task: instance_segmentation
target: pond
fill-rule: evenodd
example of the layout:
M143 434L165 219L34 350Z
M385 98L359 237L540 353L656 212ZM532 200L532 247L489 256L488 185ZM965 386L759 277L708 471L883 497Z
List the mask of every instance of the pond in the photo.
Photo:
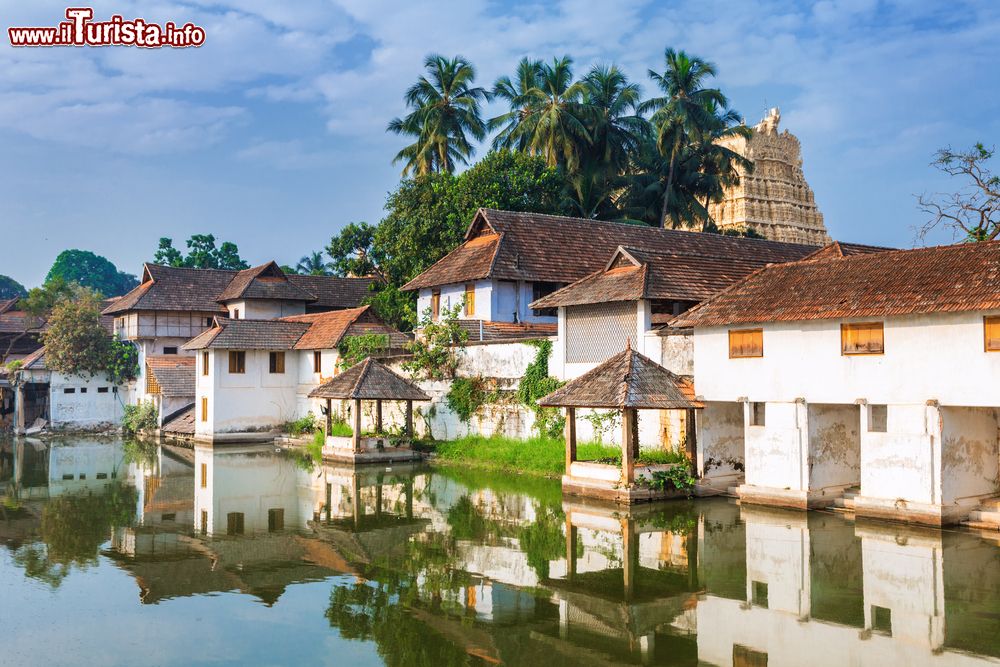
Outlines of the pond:
M411 465L363 469L315 464L269 446L197 448L108 440L72 439L63 442L9 441L0 444L0 664L151 664L532 665L956 665L998 664L1000 656L1000 533L943 531L853 520L843 515L761 509L722 499L674 501L627 511L563 499L558 481Z

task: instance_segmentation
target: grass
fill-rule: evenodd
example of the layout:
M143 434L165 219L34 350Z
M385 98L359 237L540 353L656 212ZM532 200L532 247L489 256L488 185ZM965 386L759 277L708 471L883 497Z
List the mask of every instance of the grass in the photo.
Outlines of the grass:
M439 461L451 464L473 465L495 470L559 477L565 471L565 445L562 439L535 437L524 440L502 437L467 436L456 440L437 442L433 444ZM577 461L597 461L619 465L621 460L621 450L619 446L591 442L577 444ZM638 462L650 464L687 462L683 453L658 450L644 450Z
M345 422L334 421L331 426L331 431L330 435L335 436L349 437L353 435L353 429Z

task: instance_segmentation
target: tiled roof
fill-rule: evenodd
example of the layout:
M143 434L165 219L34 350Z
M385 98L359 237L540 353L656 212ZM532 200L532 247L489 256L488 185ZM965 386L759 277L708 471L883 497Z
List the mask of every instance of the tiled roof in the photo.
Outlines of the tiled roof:
M240 272L226 270L171 267L153 264L145 264L140 285L105 308L104 314L112 315L134 310L158 310L189 311L213 313L226 311L217 301L232 298L262 298L293 299L305 301L311 309L356 307L368 294L373 278L344 278L328 276L316 276L286 275L283 279L273 275L272 262L255 268Z
M335 349L345 337L369 334L381 334L389 336L389 349L400 349L411 340L408 336L384 324L374 314L368 305L363 307L327 312L285 317L281 321L289 322L308 323L308 329L294 346L295 349Z
M405 285L403 289L410 290L490 277L495 279L571 283L601 269L618 246L658 252L662 255L753 261L759 264L800 259L816 247L762 240L663 229L654 227L539 214L480 209L466 234L465 243Z
M237 272L227 287L218 297L218 301L223 302L240 299L257 299L290 300L310 302L316 300L315 296L292 283L277 265L273 261L262 265Z
M473 342L496 342L508 340L516 340L535 339L553 336L557 335L557 325L553 323L516 323L496 322L474 319L458 319L456 324L469 333L468 341Z
M163 425L161 430L166 433L181 435L194 435L195 431L195 406L192 404L182 410L176 413L167 421Z
M29 315L24 311L18 310L10 310L0 313L0 334L5 333L9 333L14 334L23 332L26 325L33 331L40 331L45 328L45 324L43 320ZM39 323L43 326L38 327Z
M47 370L45 363L45 347L40 347L22 360L22 364L20 368L23 370Z
M811 246L782 244L781 248L768 247L764 253L753 245L712 246L708 243L684 247L677 246L670 237L659 237L643 248L618 247L610 257L607 267L532 303L533 309L616 301L633 301L641 298L697 302L704 300L755 270L768 264L799 260L810 252ZM700 234L703 240L718 235ZM680 232L689 236L699 236L688 232Z
M792 263L764 268L674 320L673 326L711 326L744 323L887 316L925 313L1000 310L1000 241L854 255L838 259Z
M695 399L693 386L689 379L677 375L628 347L599 366L539 400L539 405L549 407L671 409L702 408L702 404Z
M835 241L804 257L802 261L810 261L840 258L861 254L869 254L896 250L893 248Z
M19 297L16 297L4 300L0 300L0 315L12 309L19 300Z
M146 357L147 370L152 374L160 388L160 394L165 397L177 397L194 396L196 383L195 370L195 357L189 356L166 355Z
M406 400L427 401L431 398L413 383L397 374L379 362L370 357L360 363L344 371L329 381L310 392L309 396L316 398L378 400Z
M262 350L291 350L309 327L309 323L274 320L234 320L217 318L215 326L203 332L183 345L184 350L217 349Z

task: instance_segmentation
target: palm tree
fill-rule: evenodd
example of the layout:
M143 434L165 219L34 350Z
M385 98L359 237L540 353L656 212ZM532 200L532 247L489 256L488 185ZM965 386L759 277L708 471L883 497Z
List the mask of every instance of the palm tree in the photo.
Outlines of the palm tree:
M592 140L585 124L589 110L582 101L586 86L581 82L573 82L571 57L565 56L560 59L553 59L552 64L541 64L538 85L532 92L530 121L532 129L530 148L532 152L544 156L549 167L564 166L571 172L577 167L583 147Z
M437 55L429 55L424 62L428 74L422 77L406 92L405 101L411 112L402 118L394 118L388 125L387 130L394 133L414 137L414 143L400 150L393 162L405 162L403 174L425 175L434 171L452 173L458 163L464 164L475 153L468 136L480 142L486 136L486 126L480 114L480 103L489 99L489 94L484 88L472 86L475 76L475 68L461 56L450 59Z
M619 173L627 168L629 159L649 134L649 122L639 114L641 90L640 85L629 82L625 74L613 66L594 66L583 80L585 105L590 113L588 123L591 142L588 152L589 158L606 165Z
M297 273L303 275L311 275L324 276L331 275L329 264L324 260L322 252L312 252L311 254L302 257L295 268Z
M542 61L532 60L526 57L519 62L513 81L509 76L502 76L496 80L492 93L492 97L506 100L511 110L488 120L489 131L500 130L491 143L494 150L505 149L529 153L531 139L536 118L533 114L533 105L538 95Z
M661 155L668 159L667 173L660 216L660 224L665 226L671 199L674 195L675 172L683 147L710 127L712 109L727 109L728 101L719 89L704 87L707 80L717 74L714 65L697 57L690 57L684 52L667 48L664 55L665 69L662 74L652 70L647 73L665 95L643 102L640 109L643 113L653 111L651 120L656 131L656 146Z

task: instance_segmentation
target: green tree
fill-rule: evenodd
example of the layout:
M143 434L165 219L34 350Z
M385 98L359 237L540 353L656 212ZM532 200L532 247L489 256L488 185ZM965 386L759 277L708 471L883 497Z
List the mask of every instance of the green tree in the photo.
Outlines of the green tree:
M562 166L571 172L578 166L582 150L592 140L585 124L590 110L584 102L585 85L580 81L573 82L572 60L568 55L560 59L554 59L551 64L544 63L540 66L538 84L531 93L530 114L525 122L531 130L530 148L533 153L543 156L550 167Z
M25 336L41 333L53 308L61 300L73 294L74 286L59 277L55 277L39 287L29 290L27 296L19 301L18 308L26 314L21 320L18 331L12 334L8 340L6 347L0 348L0 365L4 365L15 346Z
M216 240L213 234L197 234L191 236L186 243L189 252L185 256L173 246L172 239L165 237L160 237L153 261L157 264L179 267L238 270L247 269L250 265L240 257L237 245L227 241L216 247Z
M307 255L302 257L296 267L296 273L303 275L326 276L331 275L330 265L323 259L323 253L315 251Z
M346 225L331 241L326 250L331 259L330 266L334 274L340 276L363 276L376 275L381 277L380 262L375 256L374 244L376 227L365 222L351 222Z
M100 321L100 298L95 292L86 288L76 288L72 297L59 300L52 309L47 322L48 326L41 337L46 348L46 363L49 368L70 375L94 375L105 370L111 353L111 337Z
M475 78L475 68L461 56L449 59L439 55L429 55L424 62L427 72L406 92L405 101L411 112L402 118L394 118L388 125L387 130L396 134L414 137L414 143L399 151L393 163L405 162L403 174L425 175L431 172L453 172L457 164L465 164L475 151L468 136L478 141L485 139L486 126L481 116L480 103L488 100L489 94L484 88L471 86Z
M10 277L5 275L0 275L0 300L24 297L27 296L27 291L24 286L17 281Z
M510 110L489 120L488 126L491 131L500 130L491 143L494 150L515 150L530 153L534 124L538 117L533 114L540 85L542 62L524 57L519 63L514 77L502 76L496 80L492 92L493 98L505 100Z
M661 73L649 69L649 76L664 94L646 101L641 106L642 112L652 112L651 120L656 132L656 145L660 155L667 159L666 180L664 186L659 224L666 227L674 191L674 186L678 163L684 150L693 140L697 140L711 125L711 119L714 109L726 109L729 102L719 89L705 87L708 80L718 74L715 65L700 58L689 56L686 52L667 48L664 54L665 70Z
M107 259L90 251L75 249L61 251L47 274L46 281L59 277L68 283L74 283L95 290L106 297L119 296L126 293L138 285L138 279L133 275L119 271L115 265Z

